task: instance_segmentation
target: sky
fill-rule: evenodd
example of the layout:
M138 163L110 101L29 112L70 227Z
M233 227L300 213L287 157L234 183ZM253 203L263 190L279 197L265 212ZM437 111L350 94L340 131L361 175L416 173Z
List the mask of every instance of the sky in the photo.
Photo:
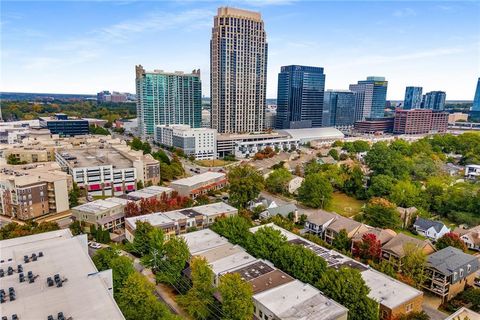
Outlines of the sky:
M32 1L2 1L0 8L0 90L10 92L76 93L93 94L102 90L135 92L135 64L141 64L148 70L182 71L189 72L200 67L202 76L202 91L204 96L210 96L209 75L209 44L214 15L219 6L232 6L261 12L265 25L269 47L267 85L267 98L277 98L277 76L281 66L293 64L323 67L326 74L326 89L348 89L349 85L370 76L384 76L389 81L387 97L392 100L403 100L406 86L422 86L424 91L442 90L447 92L447 100L472 100L477 80L480 75L480 1L314 1L274 0L208 1L181 0L173 1Z

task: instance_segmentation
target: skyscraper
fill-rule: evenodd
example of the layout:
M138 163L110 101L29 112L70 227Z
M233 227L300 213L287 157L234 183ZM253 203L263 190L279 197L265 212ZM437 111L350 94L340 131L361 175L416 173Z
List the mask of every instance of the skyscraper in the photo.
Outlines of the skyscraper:
M355 109L355 95L352 91L344 90L326 90L324 98L324 110L328 110L329 118L328 116L329 121L327 122L324 115L324 126L328 126L343 127L353 126L355 121L354 113Z
M323 117L323 105L325 81L325 75L322 67L314 67L294 65L282 66L278 78L277 105L277 111L276 128L283 129L322 127Z
M181 72L168 73L161 70L155 70L151 72L146 72L142 65L136 66L136 82L137 112L139 131L142 135L153 135L155 126L157 125L178 124L185 124L189 125L193 128L201 127L201 114L202 110L201 91L200 70L193 70L191 74L185 74Z
M473 102L473 105L471 111L475 112L479 112L480 114L480 78L478 78L475 94Z
M403 109L419 109L421 108L422 100L422 92L423 88L421 87L415 87L410 86L406 87Z
M440 111L444 110L446 98L446 93L442 91L433 91L426 93L424 97L423 106L424 109L430 109L436 111Z
M211 126L220 133L258 132L264 130L264 122L266 102L266 84L267 54L268 48L264 26L260 13L227 7L220 7L215 17L210 46L211 72Z
M386 98L388 82L384 77L377 77L371 76L364 80L358 81L357 84L352 84L349 89L355 93L356 100L355 121L363 120L367 118L380 118L384 117L384 111L386 103Z

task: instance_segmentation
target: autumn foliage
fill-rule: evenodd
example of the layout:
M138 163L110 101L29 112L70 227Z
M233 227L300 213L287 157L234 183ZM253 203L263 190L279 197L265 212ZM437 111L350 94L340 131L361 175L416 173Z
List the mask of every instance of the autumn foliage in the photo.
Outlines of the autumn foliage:
M381 254L381 242L377 238L375 234L367 233L362 236L362 240L359 242L355 242L353 248L352 253L357 256L364 260L368 260L379 261Z
M267 147L262 150L263 151L258 152L254 155L254 159L257 160L262 160L268 158L272 158L277 153L272 148L267 146Z
M169 195L163 193L160 200L154 197L147 199L142 199L138 204L133 201L128 202L125 208L125 217L131 217L157 212L164 212L184 208L190 206L191 202L191 198L180 196L177 192L173 192Z

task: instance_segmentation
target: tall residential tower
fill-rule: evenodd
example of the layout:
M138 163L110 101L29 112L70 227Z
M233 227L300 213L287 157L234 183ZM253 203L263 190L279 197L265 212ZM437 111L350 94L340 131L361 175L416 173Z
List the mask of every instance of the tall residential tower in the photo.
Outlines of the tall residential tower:
M278 77L277 108L276 129L289 129L319 127L323 127L323 114L324 110L323 106L325 81L325 75L322 67L316 67L293 65L281 67L281 71ZM324 115L329 118L328 114Z
M430 109L436 111L443 111L445 107L446 95L446 93L442 91L433 91L426 93L424 97L423 106L424 109Z
M324 105L324 110L328 110L328 120L324 115L324 126L333 126L339 128L346 128L354 125L355 119L354 120L355 104L355 95L353 92L346 90L325 90Z
M377 77L371 76L364 80L358 81L358 83L350 85L349 89L355 93L356 101L355 120L358 121L364 120L367 118L380 118L384 117L384 111L386 103L386 98L388 82L384 77Z
M421 87L416 87L408 86L410 87L406 87L403 109L409 110L412 109L420 109L422 104L422 92L423 88Z
M189 125L194 128L201 127L201 114L202 110L201 91L200 70L193 70L191 74L185 74L181 72L168 73L161 70L156 70L147 72L140 64L136 68L136 82L137 112L139 132L144 136L154 134L155 125L184 124Z
M215 17L210 47L211 83L211 127L222 133L258 132L264 130L264 122L266 102L267 53L268 49L264 24L260 13L227 7L220 7Z

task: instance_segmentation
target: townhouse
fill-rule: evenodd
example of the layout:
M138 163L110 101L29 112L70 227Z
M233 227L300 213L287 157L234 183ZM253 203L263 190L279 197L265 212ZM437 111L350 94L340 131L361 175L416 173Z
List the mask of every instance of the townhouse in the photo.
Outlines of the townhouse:
M435 252L435 248L429 240L421 240L407 235L402 233L399 233L389 241L382 246L382 250L381 259L386 261L393 265L396 270L401 271L402 269L403 259L405 256L405 251L406 247L411 246L417 249L421 250L427 255L431 254Z
M173 181L170 185L170 187L177 191L179 195L190 198L194 199L200 195L205 195L209 192L221 189L227 185L227 178L225 173L208 171L204 173L196 175L186 178Z

